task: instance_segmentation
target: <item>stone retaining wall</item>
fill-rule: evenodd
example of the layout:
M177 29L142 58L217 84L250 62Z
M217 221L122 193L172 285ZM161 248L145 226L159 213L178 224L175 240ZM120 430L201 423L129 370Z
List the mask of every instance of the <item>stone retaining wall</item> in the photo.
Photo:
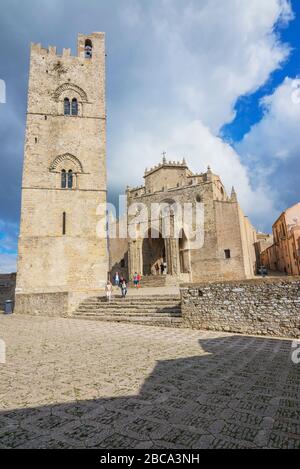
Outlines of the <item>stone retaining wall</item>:
M14 301L15 293L16 279L16 275L17 274L14 273L10 274L0 274L0 310L4 310L4 304L6 300L9 300Z
M66 292L51 292L37 293L33 292L27 294L23 294L19 292L15 295L15 307L14 312L17 314L24 314L46 316L58 316L65 317L71 315L82 301L90 297L104 295L104 290L99 289L97 290Z
M222 282L206 284L181 285L182 311L184 324L188 327L212 330L258 335L264 335L300 338L300 278L289 279L285 277L276 279L263 279L234 282Z
M17 294L16 296L15 313L20 314L40 315L53 316L66 316L68 313L68 292L56 292L52 293L46 293L24 294Z

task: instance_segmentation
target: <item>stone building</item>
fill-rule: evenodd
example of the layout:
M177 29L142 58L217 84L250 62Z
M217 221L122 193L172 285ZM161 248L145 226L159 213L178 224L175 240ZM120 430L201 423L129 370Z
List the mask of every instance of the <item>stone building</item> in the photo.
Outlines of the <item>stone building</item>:
M188 167L184 159L182 162L167 161L164 155L163 161L155 167L145 171L144 177L145 181L143 186L127 189L128 209L128 273L131 278L135 271L149 278L161 273L160 266L164 264L164 283L184 281L192 282L221 279L226 280L252 278L255 272L257 259L255 251L256 231L240 208L235 190L228 197L220 177L214 174L209 167L205 173L194 174ZM176 205L183 208L184 204L191 204L193 213L201 206L203 217L202 243L194 242L198 227L193 215L193 231L191 235L183 218L179 231L174 229L174 219L177 215L171 212ZM155 220L156 226L153 235L153 217L149 215L154 204L160 204L164 207ZM169 215L169 236L163 236L164 209ZM111 252L112 265L114 265L115 253ZM146 213L141 216L137 216L141 211Z
M257 234L257 240L255 244L256 255L257 261L257 266L258 268L265 265L262 261L262 253L268 248L273 245L274 241L273 235L259 232Z
M98 236L96 228L99 221L97 206L106 203L106 121L105 98L105 34L97 32L87 36L79 34L77 42L77 55L72 57L70 49L63 49L62 54L57 54L55 47L44 48L39 44L32 44L31 50L27 117L22 189L22 201L16 297L16 309L24 312L38 310L38 305L49 311L62 302L64 310L70 310L81 298L94 293L105 284L108 269L107 240Z
M15 272L10 274L0 274L0 311L4 309L4 305L6 300L9 300L14 301L15 293L16 276Z
M278 271L277 258L276 251L276 247L274 244L270 244L272 245L263 250L260 254L260 265L266 267L269 271L273 271L274 272Z
M291 275L300 275L300 203L298 203L293 206L285 210L278 218L273 225L273 233L274 243L261 253L261 263L269 269Z

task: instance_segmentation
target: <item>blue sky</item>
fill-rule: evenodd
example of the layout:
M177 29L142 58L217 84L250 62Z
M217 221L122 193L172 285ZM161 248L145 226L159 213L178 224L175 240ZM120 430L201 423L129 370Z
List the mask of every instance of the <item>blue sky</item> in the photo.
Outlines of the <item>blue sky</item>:
M108 141L107 145L109 200L114 202L127 185L141 185L144 168L157 164L164 149L171 160L185 157L193 171L201 172L209 165L221 177L229 191L235 185L239 200L245 212L259 230L270 231L273 222L282 210L299 201L300 143L300 92L300 34L300 7L298 1L278 0L200 0L91 0L87 3L82 0L29 0L25 1L5 0L1 2L0 29L0 79L5 80L7 89L7 103L0 105L0 272L15 270L20 207L21 182L30 42L40 42L45 46L71 47L74 54L77 32L105 31L107 50L107 87Z
M300 6L299 2L293 1L292 3L294 15L294 20L290 21L286 27L280 25L276 27L277 32L282 42L289 44L291 48L289 56L283 66L279 69L270 74L270 76L266 83L259 88L256 92L240 97L235 106L237 114L236 118L230 123L224 126L222 130L222 134L224 138L234 142L241 140L245 134L250 130L251 126L261 120L263 116L263 110L260 104L260 99L266 95L271 94L276 87L281 84L286 76L295 77L300 73Z

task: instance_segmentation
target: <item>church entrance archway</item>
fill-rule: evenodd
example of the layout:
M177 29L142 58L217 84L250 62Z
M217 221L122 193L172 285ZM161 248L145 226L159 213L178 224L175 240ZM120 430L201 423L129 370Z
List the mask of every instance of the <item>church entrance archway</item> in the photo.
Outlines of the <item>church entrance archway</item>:
M166 255L165 242L160 232L157 237L151 237L151 230L148 231L148 236L143 239L142 250L142 255L143 275L158 275L162 273L161 267L166 261Z

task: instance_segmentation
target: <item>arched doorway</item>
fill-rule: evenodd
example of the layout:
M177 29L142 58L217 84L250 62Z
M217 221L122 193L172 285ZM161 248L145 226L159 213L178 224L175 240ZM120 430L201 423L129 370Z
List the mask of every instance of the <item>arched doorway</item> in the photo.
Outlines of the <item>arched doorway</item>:
M161 267L166 261L166 255L165 242L160 232L157 237L151 237L151 230L148 231L148 236L143 239L142 250L142 255L143 275L157 275L162 273Z
M179 247L180 267L180 272L183 273L190 273L190 249L189 242L183 229L181 232L181 236L179 239Z

